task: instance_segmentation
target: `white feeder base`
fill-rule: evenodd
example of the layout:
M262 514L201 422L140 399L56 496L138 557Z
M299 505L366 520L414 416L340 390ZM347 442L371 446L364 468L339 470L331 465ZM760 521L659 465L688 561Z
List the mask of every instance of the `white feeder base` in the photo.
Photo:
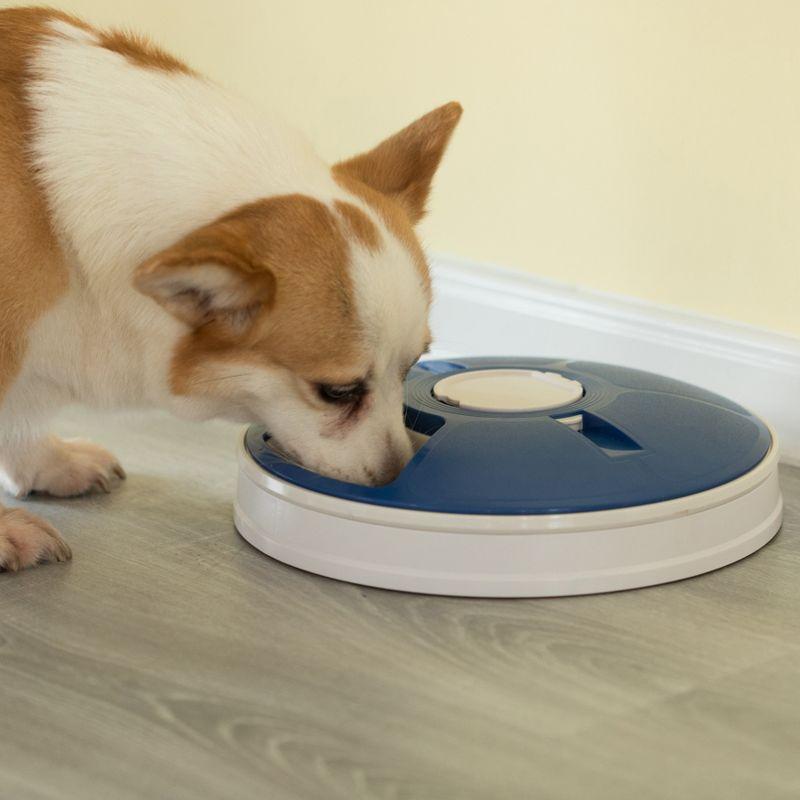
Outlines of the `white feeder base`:
M642 587L678 580L720 568L753 553L774 537L782 523L782 500L778 479L778 456L775 444L756 468L726 485L678 499L630 508L572 514L516 516L459 515L398 509L344 500L303 489L268 474L253 461L242 442L235 519L237 529L250 544L279 561L323 576L374 587L428 594L479 597L539 597L589 594Z

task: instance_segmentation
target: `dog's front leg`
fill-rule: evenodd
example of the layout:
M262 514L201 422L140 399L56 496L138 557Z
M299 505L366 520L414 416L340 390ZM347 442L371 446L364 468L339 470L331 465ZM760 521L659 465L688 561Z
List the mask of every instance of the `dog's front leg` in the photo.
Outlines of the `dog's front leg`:
M32 492L46 493L58 497L70 497L84 494L94 490L110 491L115 478L124 479L125 473L116 458L103 448L81 439L64 440L52 435L47 436L15 438L0 442L0 485L13 496L23 498Z
M41 492L61 497L80 495L96 489L110 491L115 478L124 478L124 472L114 456L99 446L82 440L63 440L53 436L35 436L31 433L4 437L0 444L0 483L11 495L24 498L32 492ZM0 505L0 570L16 570L47 561L65 561L71 557L70 548L53 526L43 519L22 509L8 509Z
M0 571L7 570L14 571L48 561L65 561L72 557L70 548L53 526L43 519L21 509L8 509L0 504Z

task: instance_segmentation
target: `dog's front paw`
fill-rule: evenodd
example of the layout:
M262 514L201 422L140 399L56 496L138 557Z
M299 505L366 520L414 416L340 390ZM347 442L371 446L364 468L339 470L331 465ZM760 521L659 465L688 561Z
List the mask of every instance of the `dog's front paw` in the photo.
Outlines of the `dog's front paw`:
M15 571L49 561L65 561L71 558L70 548L54 527L44 520L26 511L19 509L10 510L0 507L0 571L4 570Z
M39 492L44 492L57 497L67 497L80 495L95 490L110 492L115 478L125 479L125 472L115 457L103 448L85 440L75 439L71 440L55 440L46 460L40 462L31 490Z

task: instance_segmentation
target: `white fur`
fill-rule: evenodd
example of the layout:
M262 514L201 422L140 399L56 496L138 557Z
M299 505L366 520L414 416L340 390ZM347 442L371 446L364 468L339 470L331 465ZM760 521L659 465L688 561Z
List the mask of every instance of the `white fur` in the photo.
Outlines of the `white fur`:
M370 451L386 446L386 430L394 441L404 435L397 411L401 384L392 378L370 421L341 456L309 434L308 414L292 406L285 375L265 369L230 378L241 383L242 403L223 408L209 400L173 396L167 379L174 345L188 329L153 301L132 288L131 275L135 266L196 228L245 203L277 194L304 193L331 205L337 197L359 205L380 228L384 246L379 256L353 246L357 306L367 330L376 337L377 374L387 374L415 355L424 338L427 301L411 256L370 210L335 184L328 168L301 136L274 118L259 115L209 81L189 74L143 68L96 44L92 34L63 22L52 22L53 34L37 53L29 96L35 110L35 135L32 146L58 234L69 257L71 271L69 292L32 329L23 369L0 405L0 475L15 492L27 492L35 483L7 477L22 472L7 454L26 451L26 443L39 442L48 419L60 407L75 402L103 408L163 407L186 417L203 418L219 415L241 420L258 419L283 426L282 441L294 441L317 467L357 479L364 477L357 465L375 460Z

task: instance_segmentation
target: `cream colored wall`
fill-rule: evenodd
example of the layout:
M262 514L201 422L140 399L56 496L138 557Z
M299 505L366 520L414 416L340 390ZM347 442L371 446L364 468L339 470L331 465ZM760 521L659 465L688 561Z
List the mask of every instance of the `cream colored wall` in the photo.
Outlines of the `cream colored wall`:
M800 264L800 4L796 2L744 0L587 0L583 2L532 0L406 0L402 3L372 0L224 0L67 0L59 5L101 23L126 24L145 31L201 69L260 103L276 106L308 132L324 154L333 159L364 148L441 102L458 98L467 110L442 172L424 232L429 249L526 270L550 278L799 334Z

